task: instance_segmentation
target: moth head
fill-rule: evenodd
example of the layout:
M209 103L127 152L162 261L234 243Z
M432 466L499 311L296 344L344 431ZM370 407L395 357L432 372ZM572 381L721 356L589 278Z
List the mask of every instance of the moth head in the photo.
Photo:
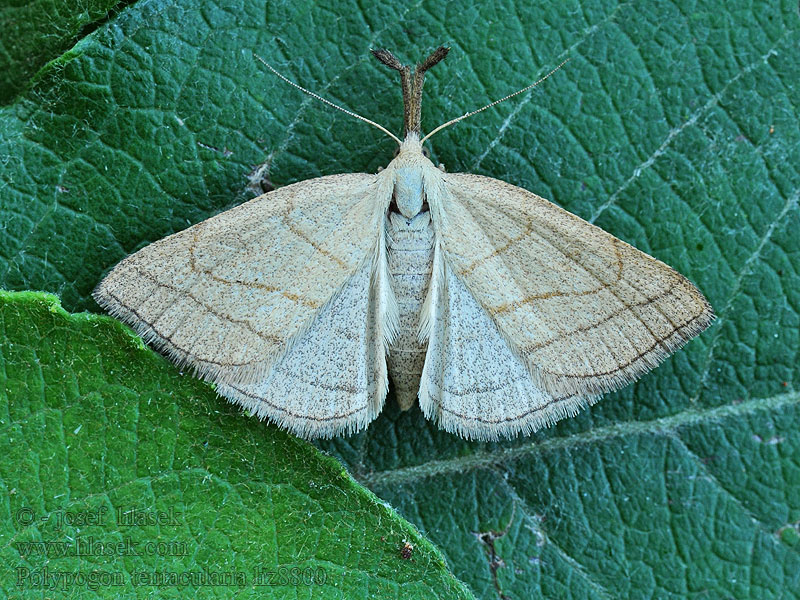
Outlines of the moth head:
M389 51L384 49L372 50L372 54L382 63L400 73L404 106L404 139L400 144L396 155L390 166L393 178L393 206L409 220L421 212L426 201L423 180L424 171L433 166L421 141L421 115L422 93L425 73L448 55L449 48L441 46L420 63L413 67L403 64Z

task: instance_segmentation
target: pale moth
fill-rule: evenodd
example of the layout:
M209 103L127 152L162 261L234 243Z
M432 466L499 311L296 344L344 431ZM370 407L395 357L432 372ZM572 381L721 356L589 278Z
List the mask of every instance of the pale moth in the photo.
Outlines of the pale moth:
M672 268L527 190L484 176L447 172L433 165L423 152L424 141L452 120L421 139L421 94L425 72L445 57L449 49L442 46L412 70L385 50L372 51L377 60L401 73L405 120L404 141L372 122L399 143L398 155L378 174L355 173L326 176L279 188L148 246L121 261L93 291L97 302L182 366L191 366L200 377L215 383L219 394L305 438L328 437L363 430L382 410L391 377L400 407L408 410L417 398L422 412L442 428L470 439L491 440L534 432L595 402L602 393L617 389L639 377L708 326L713 317L712 308L695 286Z

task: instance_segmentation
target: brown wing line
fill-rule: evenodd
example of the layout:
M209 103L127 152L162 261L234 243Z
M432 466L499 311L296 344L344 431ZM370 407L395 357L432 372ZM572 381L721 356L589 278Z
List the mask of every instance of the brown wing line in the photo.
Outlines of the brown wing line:
M301 420L321 423L335 421L354 416L368 410L368 405L364 405L351 411L323 417L318 417L307 414L294 412L287 409L284 405L280 405L269 401L262 396L246 391L234 385L226 384L226 387L233 389L239 394L250 399L255 403L268 405L269 407L278 412ZM337 390L344 390L350 392L351 390L337 386L330 386L326 387L321 385L318 382L314 384L324 389ZM361 390L354 390L357 392Z
M198 267L195 255L196 247L198 243L197 232L193 234L193 244L190 248L189 253L190 260L189 263L193 272L200 273L207 276L214 281L228 285L240 285L268 292L275 292L279 293L284 297L296 303L302 304L311 308L318 308L322 305L319 302L306 300L295 294L282 290L278 287L244 281L239 279L226 279L214 273L211 269ZM313 243L304 236L299 235L295 230L297 228L290 228L296 235L308 243L322 254L343 266L343 261L337 258L332 256L327 252L321 252L317 245ZM288 224L284 216L283 221Z
M470 421L475 421L490 425L494 425L521 420L538 413L552 408L552 406L574 399L578 399L590 404L594 402L597 398L589 397L582 397L578 394L570 394L554 398L543 404L522 413L512 416L505 417L501 419L489 419L478 416L474 413L470 414L464 414L449 408L443 405L439 405L438 409L449 414L462 419Z
M704 330L714 317L701 313L675 329L668 335L658 339L645 350L641 352L627 363L616 368L605 372L594 372L586 374L559 373L551 370L540 368L542 372L559 378L580 379L589 379L595 377L612 376L637 362L646 358L659 346L667 353L671 353L683 345L698 333ZM679 339L668 343L668 341L675 337Z
M153 333L170 346L170 350L182 353L186 356L183 360L191 359L222 367L239 367L253 365L253 361L240 363L216 361L208 358L199 358L189 350L182 347L173 341L171 335L162 332L155 325L161 315L149 322L133 308L125 304L122 299L109 290L104 290L103 295L113 299L119 307L110 307L112 314L120 316L136 328L149 333ZM276 344L283 344L285 340L276 336L267 335L254 329L248 322L234 319L216 312L209 306L195 297L189 292L179 290L173 286L158 281L149 274L137 267L132 268L141 276L157 286L181 293L183 297L189 298L209 313L224 321L234 323L245 327L252 333L260 338ZM137 320L130 319L123 314L120 308L135 316ZM165 311L170 309L172 305L166 305Z

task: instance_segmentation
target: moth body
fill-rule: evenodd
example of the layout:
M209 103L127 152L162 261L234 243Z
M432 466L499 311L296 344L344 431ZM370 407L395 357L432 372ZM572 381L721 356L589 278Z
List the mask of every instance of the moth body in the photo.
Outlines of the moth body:
M398 307L398 330L395 338L390 346L387 358L389 373L397 401L403 411L411 408L416 401L428 343L419 339L420 318L425 297L429 287L433 265L434 233L429 211L424 211L409 219L397 212L390 212L386 219L388 263Z

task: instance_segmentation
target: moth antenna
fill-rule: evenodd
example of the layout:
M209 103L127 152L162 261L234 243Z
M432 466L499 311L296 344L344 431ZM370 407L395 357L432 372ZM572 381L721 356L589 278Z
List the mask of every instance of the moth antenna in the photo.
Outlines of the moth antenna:
M343 112L348 115L371 125L377 128L395 140L399 145L402 144L400 139L385 128L377 123L342 107L330 101L307 89L292 81L280 73L261 57L253 52L254 57L265 65L272 73L276 75L285 82L314 98L334 108Z
M459 117L453 119L437 127L422 138L421 143L423 143L433 135L441 130L462 120L481 112L531 89L543 82L561 68L564 64L571 59L568 58L543 77L537 81L515 92L473 111L467 113Z

